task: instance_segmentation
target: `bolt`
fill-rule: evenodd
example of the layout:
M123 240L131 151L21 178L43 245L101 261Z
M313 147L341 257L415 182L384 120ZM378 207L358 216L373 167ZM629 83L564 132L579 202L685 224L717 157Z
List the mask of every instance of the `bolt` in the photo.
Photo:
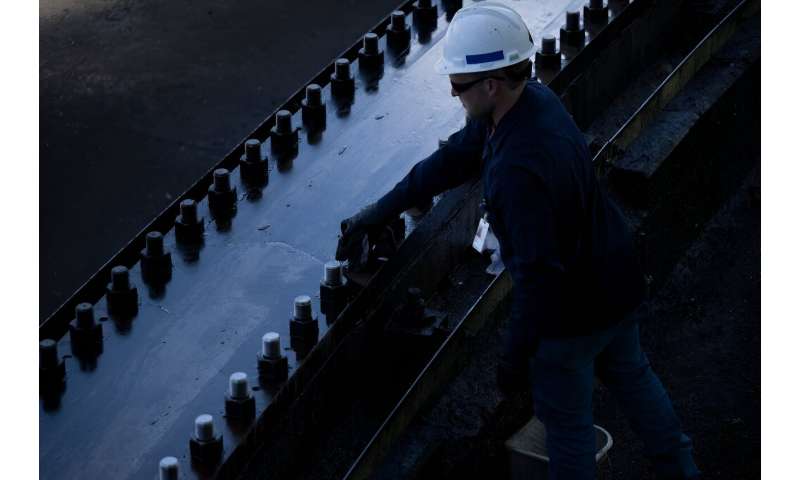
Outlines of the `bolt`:
M89 303L81 303L77 305L75 310L76 314L77 324L79 328L90 328L94 325L95 321L94 317L93 306Z
M218 192L228 192L231 190L230 183L230 174L228 170L223 168L215 169L213 176L214 185L214 189Z
M543 54L556 54L556 39L551 33L542 37L541 42L541 49Z
M301 115L303 124L308 128L309 132L313 131L317 131L325 127L326 119L326 108L322 98L322 88L317 84L311 84L306 87L306 97L301 101L302 107L302 111ZM334 83L332 83L331 88L334 89Z
M148 256L159 256L163 254L163 237L161 233L156 231L152 231L154 232L149 232L146 236L146 251Z
M391 13L391 24L390 29L398 31L406 29L405 16L404 12L398 10Z
M136 288L131 286L130 282L129 271L125 266L119 265L112 268L111 273L111 282L106 288L108 312L112 314L128 314L136 311L138 294Z
M575 51L580 50L585 44L585 31L581 25L580 10L571 10L566 12L566 23L560 28L560 40L561 46L567 50L568 58ZM584 12L588 14L588 7L584 6ZM551 57L555 60L555 55Z
M566 31L575 31L580 30L580 12L577 10L566 11Z
M586 23L587 21L591 30L599 24L607 24L608 20L608 8L605 4L604 0L591 0L584 8L584 19Z
M232 399L246 399L250 397L247 376L244 372L234 372L229 379L229 394Z
M111 278L112 288L116 291L121 291L130 289L129 274L129 270L124 266L119 265L112 268L111 273Z
M336 60L335 65L335 78L338 80L346 80L350 78L350 62L345 58L341 58Z
M373 55L378 53L379 49L378 40L378 36L374 33L369 33L364 37L363 46L365 54Z
M288 134L292 132L292 117L291 113L287 110L279 110L276 115L276 132L280 134Z
M262 338L262 346L261 350L258 354L258 365L259 379L273 382L286 380L288 376L288 357L281 355L280 335L275 332L268 332Z
M245 157L247 161L252 163L256 163L261 161L261 142L256 139L250 139L245 142Z
M340 261L333 260L325 263L325 275L324 280L327 285L334 286L338 286L342 284L341 276L342 270L342 265Z
M195 201L191 199L185 199L180 204L180 209L181 219L182 223L189 225L197 223L197 205Z
M194 424L195 428L194 436L190 440L190 454L192 459L204 464L211 465L218 462L223 450L222 440L222 436L215 434L212 415L202 414L197 417Z
M312 320L312 311L311 298L306 295L297 296L294 300L294 318L297 320Z
M306 89L306 101L309 106L318 106L322 104L322 91L321 87L317 84L309 84Z
M41 341L40 342L40 368L53 368L57 366L59 362L57 347L57 343L51 339L46 339Z
M177 480L179 477L179 467L178 461L176 457L169 456L161 459L159 463L159 480Z
M267 332L262 338L262 356L266 358L273 359L277 359L281 357L280 335L275 332Z
M212 415L202 414L195 418L195 436L198 441L210 441L214 439L214 428Z

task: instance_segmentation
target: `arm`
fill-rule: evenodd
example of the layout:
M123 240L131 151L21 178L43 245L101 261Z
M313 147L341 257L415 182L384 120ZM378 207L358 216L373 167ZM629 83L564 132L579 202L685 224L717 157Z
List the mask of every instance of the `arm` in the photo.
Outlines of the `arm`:
M486 127L484 123L469 119L463 128L449 137L447 143L432 154L412 167L410 172L377 202L378 208L389 216L395 216L410 208L424 204L435 195L462 184L480 173L480 163L486 135Z
M364 260L364 238L367 233L379 231L392 219L407 209L425 204L435 195L445 190L459 185L480 172L480 163L486 136L486 128L484 123L476 121L468 121L464 128L450 136L447 143L425 159L417 163L411 170L395 187L376 202L367 206L354 216L342 221L341 226L342 234L337 245L336 258L340 260L350 260L355 265Z

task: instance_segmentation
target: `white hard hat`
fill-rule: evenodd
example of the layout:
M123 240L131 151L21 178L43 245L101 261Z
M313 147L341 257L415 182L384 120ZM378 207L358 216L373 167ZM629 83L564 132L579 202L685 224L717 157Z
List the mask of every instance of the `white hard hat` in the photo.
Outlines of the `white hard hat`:
M474 73L506 67L529 59L536 52L533 39L522 17L511 8L501 3L487 1L460 9L453 18L444 37L443 56L435 65L435 72L442 74Z

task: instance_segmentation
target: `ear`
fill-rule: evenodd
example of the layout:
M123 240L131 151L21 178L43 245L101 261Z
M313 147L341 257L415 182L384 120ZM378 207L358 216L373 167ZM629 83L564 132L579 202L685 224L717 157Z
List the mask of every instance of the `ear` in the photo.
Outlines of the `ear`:
M499 81L490 77L489 79L485 80L484 83L486 89L486 93L491 97L496 97L499 93L500 88L502 88Z

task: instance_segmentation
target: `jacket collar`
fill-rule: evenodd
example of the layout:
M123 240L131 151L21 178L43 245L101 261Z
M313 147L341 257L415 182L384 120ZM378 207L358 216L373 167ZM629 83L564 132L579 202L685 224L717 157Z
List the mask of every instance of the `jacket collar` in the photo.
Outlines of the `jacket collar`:
M488 138L484 146L483 157L488 158L495 155L497 151L500 147L505 137L513 131L515 126L526 113L526 105L528 104L530 96L530 86L527 83L517 100L496 125L493 133L489 134L491 130L491 125L487 129ZM533 79L529 81L537 81Z

